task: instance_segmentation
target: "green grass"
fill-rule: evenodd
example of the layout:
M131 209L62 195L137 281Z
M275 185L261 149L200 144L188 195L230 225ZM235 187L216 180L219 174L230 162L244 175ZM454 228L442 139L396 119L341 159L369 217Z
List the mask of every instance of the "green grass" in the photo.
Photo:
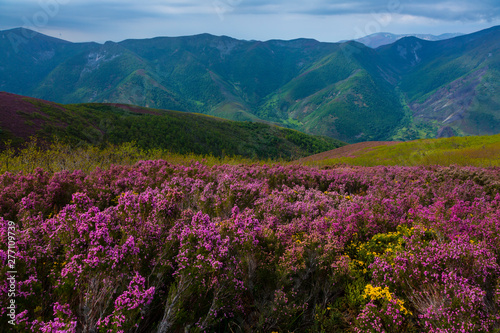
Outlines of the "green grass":
M194 163L199 163L209 166L226 164L235 165L244 164L249 165L260 164L272 165L278 163L285 163L285 160L273 159L254 159L237 156L231 156L219 157L211 155L203 155L190 153L184 154L175 153L162 149L152 149L146 150L139 147L134 143L125 143L118 145L110 144L104 147L86 145L77 147L61 142L55 142L46 147L33 137L22 149L14 149L9 146L0 151L0 174L7 172L18 173L16 172L33 173L37 167L46 171L53 172L81 170L87 173L99 168L107 169L113 165L132 165L142 160L165 160L173 164L190 165Z
M31 139L23 148L16 150L9 146L0 151L0 174L7 172L33 172L37 167L52 172L80 170L87 172L100 168L106 169L113 165L131 165L142 160L153 160L162 159L175 164L190 165L197 162L210 166L225 164L267 165L291 163L283 159L267 159L247 158L239 156L226 156L222 157L209 154L204 155L191 153L181 154L158 148L154 149L142 149L134 143L123 143L119 145L108 144L104 147L85 145L76 147L60 142L55 142L42 148L40 144L36 139ZM393 146L381 146L355 153L357 157L349 158L330 159L305 163L306 165L320 167L342 164L362 166L391 165L411 166L416 165L468 165L485 167L494 166L500 166L500 135L476 137L460 137L432 140L420 140L398 144ZM288 135L292 141L304 134L289 129Z
M305 163L308 165L325 166L339 164L362 166L393 165L409 166L422 165L439 165L446 166L453 165L490 167L491 166L500 166L500 135L495 135L491 136L480 136L458 137L439 139L424 139L408 142L401 143L393 146L381 146L373 148L368 148L356 153L354 157L347 157L310 162Z

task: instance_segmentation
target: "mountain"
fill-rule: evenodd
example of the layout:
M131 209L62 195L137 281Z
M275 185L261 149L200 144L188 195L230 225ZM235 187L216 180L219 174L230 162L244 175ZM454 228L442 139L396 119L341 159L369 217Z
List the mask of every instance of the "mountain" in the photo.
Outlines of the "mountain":
M406 105L411 112L414 124L429 127L438 134L443 133L449 135L487 135L500 133L500 98L498 93L500 88L500 27L496 27L479 32L439 42L430 42L411 37L403 39L393 44L380 47L377 52L386 60L388 65L398 76L398 89L403 92Z
M184 37L165 37L104 43L71 43L21 29L0 32L0 90L66 104L95 102L131 104L148 107L201 113L234 120L272 123L308 133L332 137L348 142L402 140L459 135L495 134L500 132L500 111L498 93L500 26L471 34L434 42L411 37L402 38L391 44L374 49L354 41L343 43L323 43L310 39L258 41L246 41L206 34Z
M376 33L354 40L365 45L372 48L377 48L380 46L391 44L403 38L408 37L415 37L423 40L432 41L438 41L452 38L464 35L460 33L447 33L436 36L431 34L395 34L384 32Z
M34 135L47 143L55 139L69 142L74 145L91 144L95 145L120 144L127 142L134 142L142 149L161 149L183 154L190 153L218 156L233 155L262 159L275 158L291 159L305 156L345 145L345 143L326 137L311 136L294 130L261 123L237 122L199 114L175 111L153 109L121 104L106 104L94 103L65 105L3 92L0 92L0 142L11 141L14 146L18 146Z

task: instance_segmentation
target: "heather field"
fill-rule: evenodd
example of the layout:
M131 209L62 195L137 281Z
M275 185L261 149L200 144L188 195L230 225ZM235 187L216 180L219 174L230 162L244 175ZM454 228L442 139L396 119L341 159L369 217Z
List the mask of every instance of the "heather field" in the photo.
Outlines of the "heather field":
M500 168L418 166L414 167L340 167L321 170L304 166L186 163L182 164L156 160L87 171L48 171L38 168L30 172L5 172L0 175L0 235L2 327L22 332L500 332ZM8 315L15 313L15 325L7 325ZM13 298L17 307L13 311L6 306ZM15 254L15 262L9 261L10 253Z

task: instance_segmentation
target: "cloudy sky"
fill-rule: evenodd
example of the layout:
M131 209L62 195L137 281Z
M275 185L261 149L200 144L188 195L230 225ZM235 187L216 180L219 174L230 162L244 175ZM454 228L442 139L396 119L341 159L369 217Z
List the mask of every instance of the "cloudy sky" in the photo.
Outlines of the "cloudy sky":
M160 36L182 36L208 32L217 35L224 35L247 40L291 39L304 37L331 42L359 38L375 32L389 32L398 34L413 33L426 33L439 34L449 32L469 33L500 24L500 0L306 0L100 0L0 0L0 31L22 26L45 34L75 42L86 41L104 42L108 40L119 41L129 38L146 38Z

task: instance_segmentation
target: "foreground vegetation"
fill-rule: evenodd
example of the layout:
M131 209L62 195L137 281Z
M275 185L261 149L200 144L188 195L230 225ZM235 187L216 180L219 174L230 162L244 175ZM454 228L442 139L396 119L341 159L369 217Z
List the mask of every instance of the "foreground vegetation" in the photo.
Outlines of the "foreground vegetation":
M305 163L310 166L326 166L338 164L342 164L362 166L393 165L407 166L428 165L438 165L447 166L454 165L487 167L490 166L500 166L500 135L495 135L491 136L481 136L457 137L438 139L425 139L401 143L396 145L388 146L381 146L373 148L368 148L360 152L356 152L353 156L315 161Z
M39 168L30 173L3 173L0 177L0 276L1 304L9 304L7 262L8 226L16 225L16 317L13 331L62 332L248 332L500 332L500 169L468 167L343 167L325 170L297 166L269 165L208 165L196 162L175 164L161 159L84 172L80 170L51 172ZM7 308L3 307L0 315L6 319Z

